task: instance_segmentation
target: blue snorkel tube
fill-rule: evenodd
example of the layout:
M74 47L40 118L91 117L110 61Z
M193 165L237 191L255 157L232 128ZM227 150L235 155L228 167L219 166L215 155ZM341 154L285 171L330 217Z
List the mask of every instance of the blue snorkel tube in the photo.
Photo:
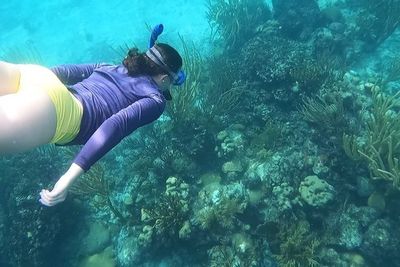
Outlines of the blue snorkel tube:
M164 27L163 28L163 24L159 24L157 25L153 28L149 42L149 44L148 48L149 48L153 47L158 37L163 31Z
M181 85L185 82L186 78L186 74L181 70L180 69L178 73L171 73L168 66L165 63L163 59L156 54L152 53L151 54L156 57L156 61L160 61L155 63L163 67L167 68L167 70L171 75L174 79L173 81L173 85ZM157 24L152 30L149 42L149 49L151 50L157 40L158 36L163 32L164 28L163 24Z

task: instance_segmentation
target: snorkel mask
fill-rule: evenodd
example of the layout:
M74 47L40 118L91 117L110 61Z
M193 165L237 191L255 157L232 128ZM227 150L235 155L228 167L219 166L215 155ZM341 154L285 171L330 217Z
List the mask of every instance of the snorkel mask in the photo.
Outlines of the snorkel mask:
M176 73L172 71L170 67L166 64L164 59L160 53L154 45L159 35L163 32L163 28L164 28L162 24L158 24L153 28L149 42L149 48L146 54L151 60L166 71L172 80L172 84L174 85L178 85L178 86L183 84L186 78L186 77L185 73L181 70L180 70Z

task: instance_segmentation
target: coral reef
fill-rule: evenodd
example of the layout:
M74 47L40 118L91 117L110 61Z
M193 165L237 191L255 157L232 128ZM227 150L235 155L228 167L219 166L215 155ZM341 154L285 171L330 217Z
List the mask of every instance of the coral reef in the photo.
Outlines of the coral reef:
M208 0L207 3L208 10L207 11L207 18L214 31L222 37L226 48L233 49L240 47L246 40L254 34L256 27L263 22L270 18L271 14L269 8L264 1L256 0Z
M0 200L0 230L1 234L0 245L0 264L5 267L12 266L50 266L46 264L56 258L56 252L60 249L60 245L57 241L58 238L73 229L70 215L74 214L76 219L82 219L79 215L79 209L70 203L62 206L58 209L49 209L38 206L37 196L38 192L38 185L45 187L50 186L45 181L50 181L59 174L58 169L64 160L63 153L55 153L51 150L34 150L30 152L0 159L0 168L2 171L2 176L0 189L1 195ZM43 172L38 166L46 166L48 172ZM61 242L66 239L60 238Z
M248 203L248 196L242 184L237 183L225 186L215 184L204 188L199 193L198 203L193 204L199 209L195 211L194 223L204 230L208 230L212 232L217 231L215 232L230 230L240 227L242 223L237 219L236 214L242 214Z
M283 29L283 32L291 38L296 39L298 38L303 40L309 38L310 34L318 27L320 26L321 16L319 7L317 1L313 0L273 0L272 2L274 13L274 18L279 22Z
M348 155L355 159L362 157L367 161L370 172L373 179L379 179L388 181L396 188L400 188L400 168L398 162L398 153L397 148L400 141L400 129L398 126L399 115L392 111L399 101L398 94L391 96L387 96L379 90L378 86L371 87L372 93L373 104L371 112L367 121L367 141L363 144L359 144L354 140L356 137L347 136L344 144Z
M142 232L137 239L142 246L147 246L156 239L165 240L166 237L175 238L179 238L186 239L190 234L190 223L188 222L189 204L189 189L187 184L175 177L169 177L166 181L166 188L165 192L152 208L142 209L141 214L141 219L144 224Z
M276 258L279 265L282 266L292 266L296 267L305 266L314 266L312 267L320 266L318 253L321 243L317 238L314 233L311 233L309 224L305 221L299 221L286 229L282 229L277 235L277 237L281 242L280 246L274 257Z
M43 187L49 186L43 179L50 181L59 175L78 148L67 149L45 146L26 154L0 158L0 266L47 266L50 258L69 266L267 266L400 266L398 221L400 198L399 64L397 52L390 54L390 60L378 60L375 53L386 52L385 39L398 37L400 0L380 1L363 0L331 1L320 6L315 0L272 0L273 11L262 0L208 0L207 5L207 18L213 31L213 44L208 54L197 49L198 45L180 38L187 80L181 88L172 90L173 100L167 106L166 112L157 122L139 129L109 153L71 188L71 197L57 209L37 208L37 184ZM374 71L366 61L371 61L380 68ZM87 223L75 223L79 219Z

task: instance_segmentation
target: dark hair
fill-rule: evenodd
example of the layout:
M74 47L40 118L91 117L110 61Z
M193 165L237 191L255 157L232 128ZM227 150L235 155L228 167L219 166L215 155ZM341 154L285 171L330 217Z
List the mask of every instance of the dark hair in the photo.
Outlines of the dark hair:
M127 55L122 63L127 69L130 76L147 75L168 74L164 69L155 63L144 53L140 53L137 48L133 48L128 51ZM178 72L182 65L182 59L178 52L172 47L167 44L161 43L157 43L155 46L162 56L169 68L174 72Z

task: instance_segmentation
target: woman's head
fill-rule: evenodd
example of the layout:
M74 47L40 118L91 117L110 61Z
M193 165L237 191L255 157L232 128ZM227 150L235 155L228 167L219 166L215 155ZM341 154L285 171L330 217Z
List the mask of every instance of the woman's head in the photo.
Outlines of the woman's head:
M148 75L152 77L159 87L168 101L172 99L169 89L172 84L182 84L185 78L180 70L182 66L182 59L178 52L175 49L168 45L163 43L158 43L152 47L145 53L139 53L137 48L130 49L122 64L127 68L129 75L133 76L144 75Z
M128 74L132 76L145 75L153 76L163 74L170 75L167 69L156 62L145 53L140 53L137 48L134 48L129 50L127 55L123 61L123 65L127 68ZM178 52L172 47L167 44L161 43L156 44L152 47L158 51L167 67L174 73L178 73L178 72L182 66L182 59Z

